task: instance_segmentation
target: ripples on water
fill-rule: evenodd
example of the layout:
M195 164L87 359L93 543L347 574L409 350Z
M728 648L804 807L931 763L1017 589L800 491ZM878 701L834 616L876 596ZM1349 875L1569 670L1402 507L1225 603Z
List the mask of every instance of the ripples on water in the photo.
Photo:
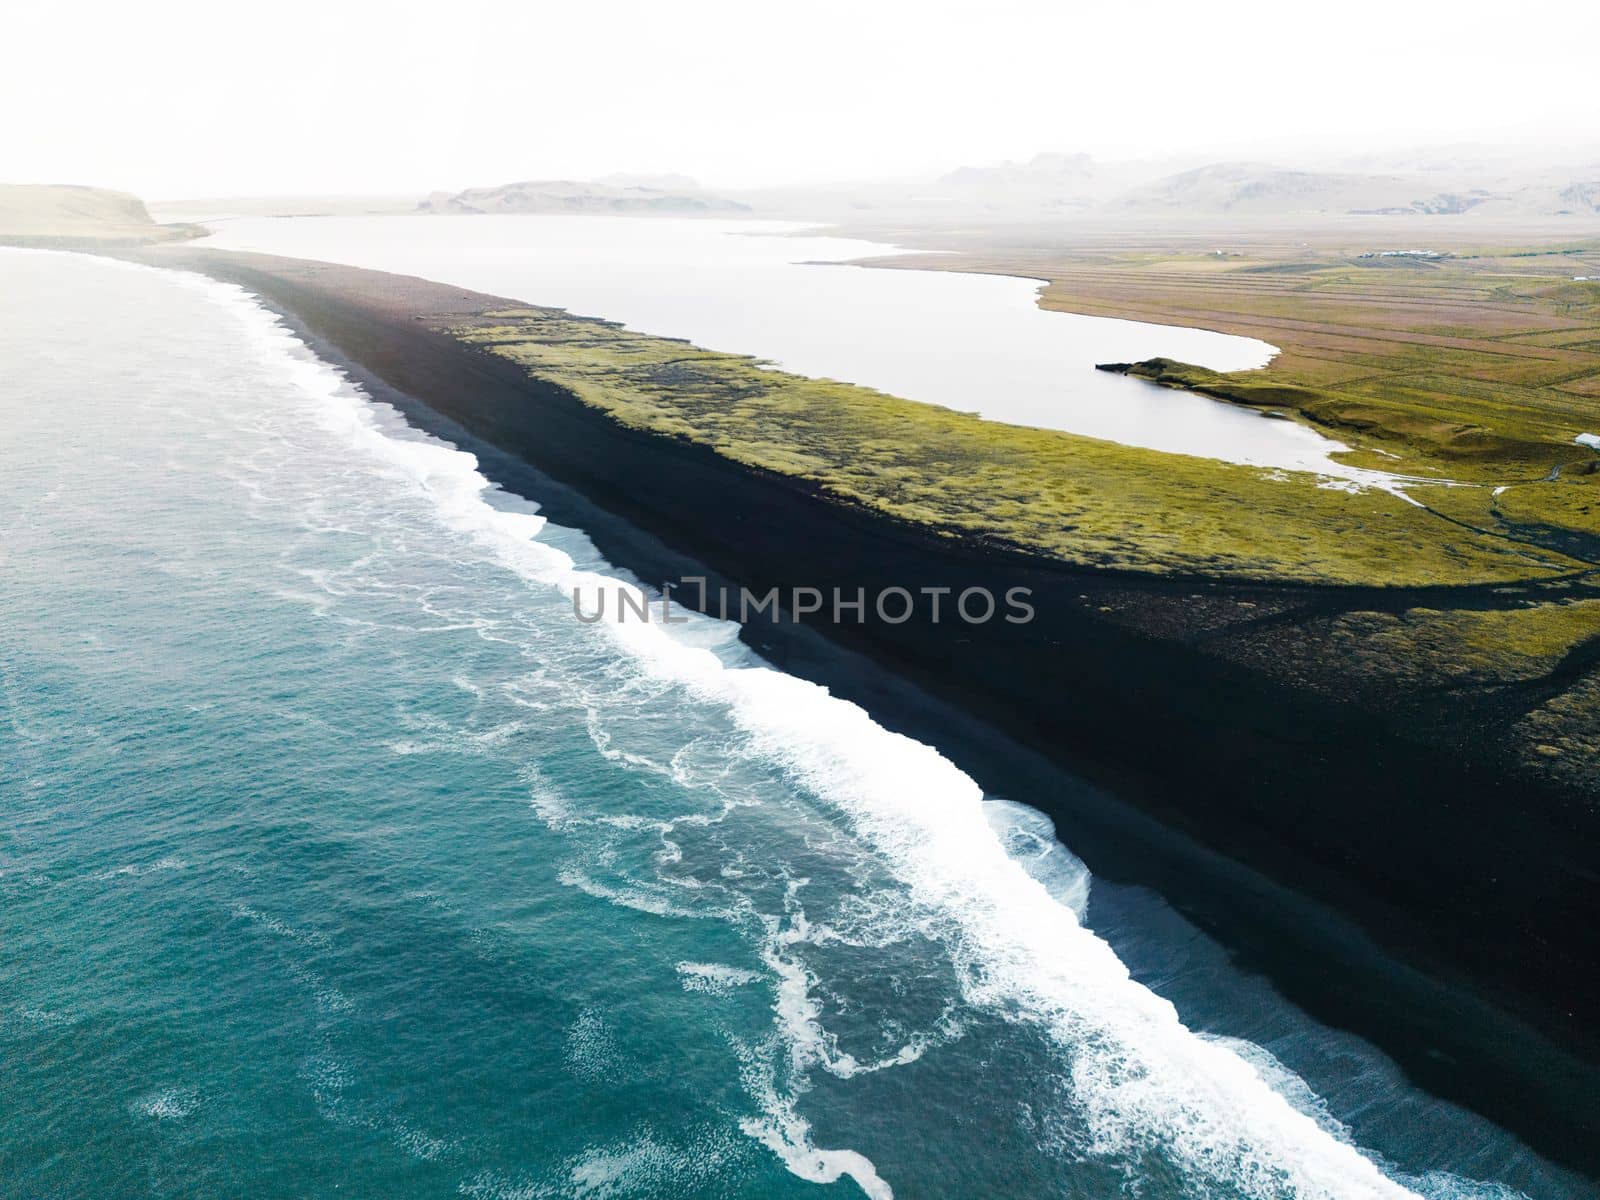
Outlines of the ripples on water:
M6 253L3 348L3 779L0 1140L18 1194L616 1196L811 1195L820 1183L873 1196L1267 1196L1500 1195L1449 1173L1467 1167L1554 1195L1562 1182L1500 1133L1406 1089L1370 1050L1309 1026L1259 986L1251 998L1286 1044L1346 1047L1349 1073L1377 1072L1330 1106L1259 1045L1192 1033L1077 918L1100 907L1197 957L1195 934L1138 891L1097 885L1031 809L992 800L933 750L875 727L863 712L754 661L725 625L588 627L572 619L570 590L615 574L579 533L546 524L532 505L486 488L471 456L418 434L318 362L243 293L198 279L71 256ZM1395 1163L1353 1146L1354 1127L1376 1129Z

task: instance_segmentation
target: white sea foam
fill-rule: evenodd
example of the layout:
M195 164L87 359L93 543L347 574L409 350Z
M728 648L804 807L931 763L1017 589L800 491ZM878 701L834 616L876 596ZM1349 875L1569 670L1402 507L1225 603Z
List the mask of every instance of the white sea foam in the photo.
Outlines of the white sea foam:
M595 898L651 915L691 920L714 919L733 920L737 915L726 909L684 907L675 903L673 899L663 888L634 883L616 886L599 881L586 871L568 866L558 873L558 879L563 885L575 888Z
M740 1121L741 1130L776 1154L793 1174L812 1183L833 1183L848 1175L871 1200L894 1200L891 1186L878 1175L875 1164L864 1155L851 1149L818 1149L812 1144L810 1125L796 1110L796 1097L777 1088L774 1046L735 1046L741 1058L741 1073L746 1091L757 1099L763 1115ZM806 1054L805 1040L789 1043L790 1056Z
M1350 1140L1350 1129L1331 1115L1324 1100L1314 1092L1304 1080L1287 1067L1273 1054L1262 1046L1244 1039L1201 1034L1208 1040L1225 1047L1252 1066L1266 1083L1296 1109L1314 1121L1332 1136L1345 1141Z
M108 869L97 874L94 878L103 881L121 877L136 877L153 873L183 870L187 865L181 858L169 856L152 863L144 864L136 863Z
M706 1130L690 1150L666 1143L646 1126L628 1140L587 1150L569 1165L568 1172L573 1193L583 1198L635 1194L646 1189L681 1195L714 1182L718 1168L736 1152L728 1138Z
M82 1018L70 1012L23 1006L14 1010L18 1019L28 1024L40 1026L57 1026L74 1024Z
M1057 902L1067 907L1082 921L1087 909L1091 884L1091 875L1086 865L1056 838L1054 825L1047 816L1035 809L1005 799L991 798L985 805L988 821L1008 853L1034 878L1040 882Z
M466 731L443 727L443 723L422 719L414 722L419 731L432 731L437 728L441 735L434 738L399 739L388 743L388 749L400 756L435 754L452 754L471 755L487 753L507 742L525 729L524 723L517 721L506 722L486 730Z
M637 1128L630 1137L589 1148L567 1160L553 1179L513 1178L497 1172L482 1172L462 1182L457 1192L474 1200L598 1200L643 1194L679 1195L698 1194L717 1183L718 1174L740 1157L741 1149L729 1130L706 1128L696 1130L690 1144L679 1145L663 1140L648 1125Z
M565 1056L569 1069L578 1077L593 1082L620 1078L626 1071L627 1063L609 1025L600 1011L594 1008L586 1008L568 1031Z
M297 942L312 949L327 949L331 942L325 933L314 930L303 930L295 927L270 914L264 913L247 904L239 903L233 906L233 916L247 920L277 935Z
M165 1090L147 1095L135 1101L132 1106L133 1110L140 1115L160 1121L182 1120L192 1115L201 1107L201 1097L195 1089L180 1088Z
M723 964L682 961L675 965L685 990L715 994L726 994L735 988L759 982L763 977L761 973Z
M708 648L680 643L661 625L633 622L600 626L647 671L724 705L764 754L851 818L858 832L887 857L916 903L954 918L960 930L956 951L968 1001L1046 1029L1061 1049L1069 1095L1090 1135L1089 1151L1131 1160L1152 1152L1172 1159L1203 1188L1210 1182L1246 1195L1372 1197L1409 1195L1359 1151L1290 1103L1230 1047L1196 1036L1182 1025L1173 1006L1134 982L1108 945L1080 925L1074 912L1009 854L990 828L980 788L932 748L880 728L861 708L834 698L820 687L766 668L728 668ZM469 453L420 437L391 436L380 424L376 409L331 368L313 358L281 325L238 288L202 283L233 310L269 356L321 403L321 419L379 472L426 491L443 526L534 583L571 595L576 588L631 586L576 567L570 556L537 540L545 524L538 515L498 509L484 500L489 487ZM815 1149L792 1099L767 1086L764 1116L742 1125L803 1178L827 1183L848 1174L873 1200L893 1194L870 1161L856 1151ZM804 989L782 980L778 988L796 1005L783 1020L798 1037L806 1028ZM659 898L629 895L623 901L659 909ZM599 895L611 890L586 877L572 880Z

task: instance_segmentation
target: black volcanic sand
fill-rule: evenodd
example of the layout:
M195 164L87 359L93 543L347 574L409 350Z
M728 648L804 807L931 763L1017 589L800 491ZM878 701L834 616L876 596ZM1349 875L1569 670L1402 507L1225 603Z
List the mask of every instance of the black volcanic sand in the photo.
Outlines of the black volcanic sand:
M1554 1159L1600 1175L1600 1000L1592 970L1600 895L1595 810L1581 799L1518 775L1464 739L1451 740L1449 713L1438 713L1431 744L1400 735L1395 714L1334 702L1161 634L1162 612L1182 613L1189 627L1237 607L1288 614L1330 606L1391 611L1429 600L1431 593L1245 585L1069 569L960 544L817 499L798 481L745 468L696 445L626 429L568 394L443 331L479 311L519 304L420 279L264 256L167 246L126 255L158 265L197 270L257 292L315 346L418 425L477 452L494 482L538 500L550 518L585 530L608 560L652 582L706 573L763 592L770 586L877 591L885 587L1031 587L1034 623L803 626L751 623L743 637L771 662L865 706L881 724L937 746L992 794L1020 798L1048 813L1097 877L1149 886L1317 1019L1373 1040L1425 1089L1479 1111ZM1103 615L1133 603L1153 615L1140 632ZM1430 725L1413 706L1404 720Z

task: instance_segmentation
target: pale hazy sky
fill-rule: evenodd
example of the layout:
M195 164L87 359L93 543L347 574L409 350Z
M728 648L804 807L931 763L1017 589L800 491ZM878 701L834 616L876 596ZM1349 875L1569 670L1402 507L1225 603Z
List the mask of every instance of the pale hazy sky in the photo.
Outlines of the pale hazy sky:
M677 170L714 185L756 185L910 174L1060 150L1118 157L1195 152L1287 158L1309 148L1387 148L1426 141L1565 142L1592 158L1600 151L1599 0L1256 2L1121 0L1081 4L989 0L985 3L570 0L202 3L174 0L108 4L9 0L0 15L0 182L85 182L130 189L152 199L307 191L415 192L531 178Z

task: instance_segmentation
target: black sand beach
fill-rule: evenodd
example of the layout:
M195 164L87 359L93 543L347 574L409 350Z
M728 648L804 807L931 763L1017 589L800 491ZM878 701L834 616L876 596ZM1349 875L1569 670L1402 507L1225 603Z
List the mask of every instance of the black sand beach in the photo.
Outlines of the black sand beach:
M1599 1169L1600 1038L1591 976L1600 896L1593 874L1597 830L1593 809L1548 781L1531 779L1461 735L1450 710L1393 712L1339 702L1207 651L1192 630L1262 611L1288 615L1260 623L1263 648L1306 611L1332 605L1392 612L1434 599L1427 589L1320 589L1083 571L934 537L912 527L825 502L790 479L735 465L701 446L628 430L564 392L444 332L449 321L513 303L443 285L349 268L169 246L128 255L159 265L200 271L256 291L326 354L415 421L480 453L491 479L536 496L553 518L585 528L608 559L654 583L708 572L751 589L809 587L872 595L886 588L1029 588L1036 619L1028 625L891 622L804 625L753 623L744 636L772 662L866 706L881 723L936 745L987 788L1046 810L1097 876L1149 885L1314 1016L1372 1039L1424 1087L1484 1113L1548 1155L1591 1172ZM1450 601L1491 606L1500 602L1489 588Z

